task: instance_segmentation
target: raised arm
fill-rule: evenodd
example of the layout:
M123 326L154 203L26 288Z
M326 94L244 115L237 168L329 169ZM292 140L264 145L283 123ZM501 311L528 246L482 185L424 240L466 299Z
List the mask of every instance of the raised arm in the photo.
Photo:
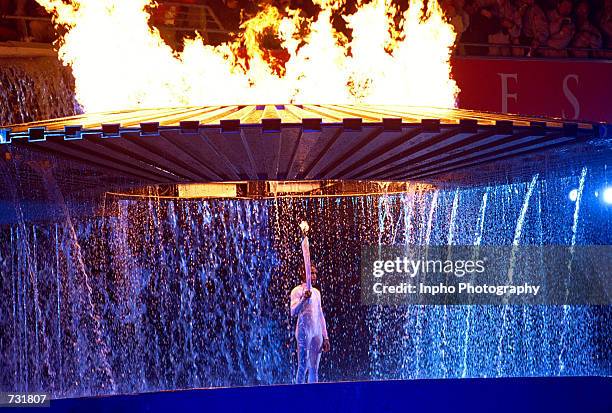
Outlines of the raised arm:
M291 312L291 316L295 316L299 314L301 311L304 304L305 300L303 300L303 296L299 288L295 288L292 292L291 294L290 307Z

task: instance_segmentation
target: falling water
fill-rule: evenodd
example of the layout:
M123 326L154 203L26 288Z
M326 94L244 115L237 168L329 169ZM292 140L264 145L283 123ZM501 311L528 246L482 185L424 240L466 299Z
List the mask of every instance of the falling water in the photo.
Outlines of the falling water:
M442 377L446 378L448 374L446 355L446 350L448 347L447 332L449 316L448 311L448 306L444 305L442 308L443 315L442 316L443 320L441 330L441 337L442 341L440 349L441 349L440 363L442 371ZM459 189L456 189L454 193L452 207L449 222L448 238L447 242L448 248L448 255L447 259L452 259L451 254L452 249L451 246L454 245L454 241L455 230L460 194Z
M464 378L468 376L468 362L467 364L471 324L472 311L472 306L466 306L465 322L463 344L463 358L462 363L463 367L461 377ZM482 242L482 238L484 231L485 217L488 195L488 190L483 193L477 226L478 230L474 245L479 247ZM476 255L474 259L478 258Z
M588 169L585 165L582 169L579 181L575 203L572 226L571 229L572 235L570 244L573 250L576 245L578 228L578 222L580 214L580 206L584 189L586 177ZM559 375L563 374L565 367L564 357L566 350L566 342L568 331L568 320L571 309L569 305L563 305L563 313L562 330L560 342L559 363L559 369L558 373ZM569 262L569 273L571 276L572 265L572 261ZM566 298L568 293L566 291Z
M585 168L577 177L534 177L528 182L479 187L423 189L409 188L406 193L369 196L320 198L281 198L266 200L192 200L159 198L153 188L149 197L123 199L112 195L87 201L95 203L94 214L75 216L72 204L53 192L53 182L47 177L48 202L57 208L51 219L34 221L13 212L14 221L0 225L0 298L0 362L0 390L46 390L59 397L150 391L183 388L290 383L296 366L294 322L288 311L288 294L297 283L301 257L298 222L305 218L310 222L313 260L319 271L319 282L333 350L322 357L321 378L328 381L349 380L514 376L589 375L611 374L608 362L597 357L610 343L610 325L597 320L611 316L608 307L500 306L445 306L363 307L360 298L360 248L365 245L513 245L538 242L543 245L587 243L595 235L600 243L612 243L608 229L603 239L600 223L609 221L608 210L586 196L588 187L597 183L603 171ZM16 192L0 205L18 212L32 207L22 192ZM578 178L580 182L577 204L567 205L567 193ZM20 178L9 170L2 170L6 186Z
M38 58L16 58L10 59L0 58L0 111L0 126L61 117L73 115L80 112L80 108L75 98L74 91L74 78L69 70L61 65L56 57L40 57Z
M533 177L527 189L524 199L517 221L513 239L512 242L512 249L507 278L509 284L513 283L513 277L516 251L520 243L524 225L531 198L535 187L538 182L538 176L536 173ZM497 350L497 355L498 359L497 364L497 375L500 376L503 374L503 364L504 360L503 345L508 326L508 320L510 308L507 304L504 304L502 312L502 320L501 331L499 335Z

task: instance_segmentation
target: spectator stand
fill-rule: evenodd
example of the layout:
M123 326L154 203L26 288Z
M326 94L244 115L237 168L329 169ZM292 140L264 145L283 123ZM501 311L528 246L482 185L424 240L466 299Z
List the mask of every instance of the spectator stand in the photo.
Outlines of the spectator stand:
M532 0L440 0L443 9L458 35L455 54L462 56L563 58L568 57L579 58L612 59L612 0L605 0L600 10L592 10L586 1L572 3L567 0L550 1L551 8L540 7ZM197 31L208 43L217 44L228 39L230 32L235 31L240 19L240 14L245 11L245 3L234 0L158 0L158 7L152 8L150 23L158 28L164 40L174 48L179 50L185 37L193 37ZM14 2L0 0L0 57L20 57L55 56L51 44L56 37L50 16L32 0L20 0L29 3L27 7L14 6ZM526 31L526 16L529 9L538 8L540 29L548 38L541 42L518 41L519 35L522 39L531 37ZM573 28L573 37L560 47L558 42L548 42L554 35L555 20L570 20ZM570 10L561 15L560 3L571 4ZM597 32L601 36L597 43ZM592 41L599 47L592 47Z
M229 33L222 22L209 4L198 2L191 0L175 1L158 1L158 7L151 11L151 24L157 27L165 41L175 48L180 47L181 40L186 37L193 36L197 31L207 42L211 35L216 35L227 36Z
M541 46L536 48L526 45L514 45L495 43L484 43L458 42L459 47L455 48L455 55L460 56L487 57L532 57L553 60L567 57L597 59L612 59L612 50L608 49L576 47L568 47L564 49L565 54L562 56L554 56L546 52L558 52L558 49L546 46ZM466 47L471 53L461 53Z
M580 58L612 59L612 0L440 0L442 8L458 35L456 53L460 55L473 56L503 56L561 58L569 57Z
M0 5L0 57L27 57L56 56L51 45L55 37L55 34L50 16L43 9L35 3L27 6L18 2L14 5L10 2L5 2Z
M37 9L30 15L17 14L12 9L7 15L6 10L0 9L0 57L29 57L56 56L52 44L56 36L53 26L51 16L42 9ZM153 26L157 27L164 39L174 48L178 48L184 37L192 36L197 32L207 41L212 34L222 38L229 35L222 22L208 4L197 3L193 0L178 1L159 1L159 6L152 10L150 22Z

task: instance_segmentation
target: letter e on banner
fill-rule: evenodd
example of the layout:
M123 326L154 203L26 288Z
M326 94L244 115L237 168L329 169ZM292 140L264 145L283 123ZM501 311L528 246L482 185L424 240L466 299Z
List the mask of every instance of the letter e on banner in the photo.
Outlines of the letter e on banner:
M518 93L509 93L508 83L508 79L513 79L517 85L518 81L518 73L496 73L500 76L501 84L501 112L506 113L508 112L508 100L513 99L515 103L518 101Z

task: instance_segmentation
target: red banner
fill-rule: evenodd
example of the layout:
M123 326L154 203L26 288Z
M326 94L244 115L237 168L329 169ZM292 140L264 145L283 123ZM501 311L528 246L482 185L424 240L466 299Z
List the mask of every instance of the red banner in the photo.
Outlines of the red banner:
M612 122L612 61L562 59L556 60L545 59L456 57L453 61L453 75L460 88L459 108L539 116L559 117L572 120L603 121Z

